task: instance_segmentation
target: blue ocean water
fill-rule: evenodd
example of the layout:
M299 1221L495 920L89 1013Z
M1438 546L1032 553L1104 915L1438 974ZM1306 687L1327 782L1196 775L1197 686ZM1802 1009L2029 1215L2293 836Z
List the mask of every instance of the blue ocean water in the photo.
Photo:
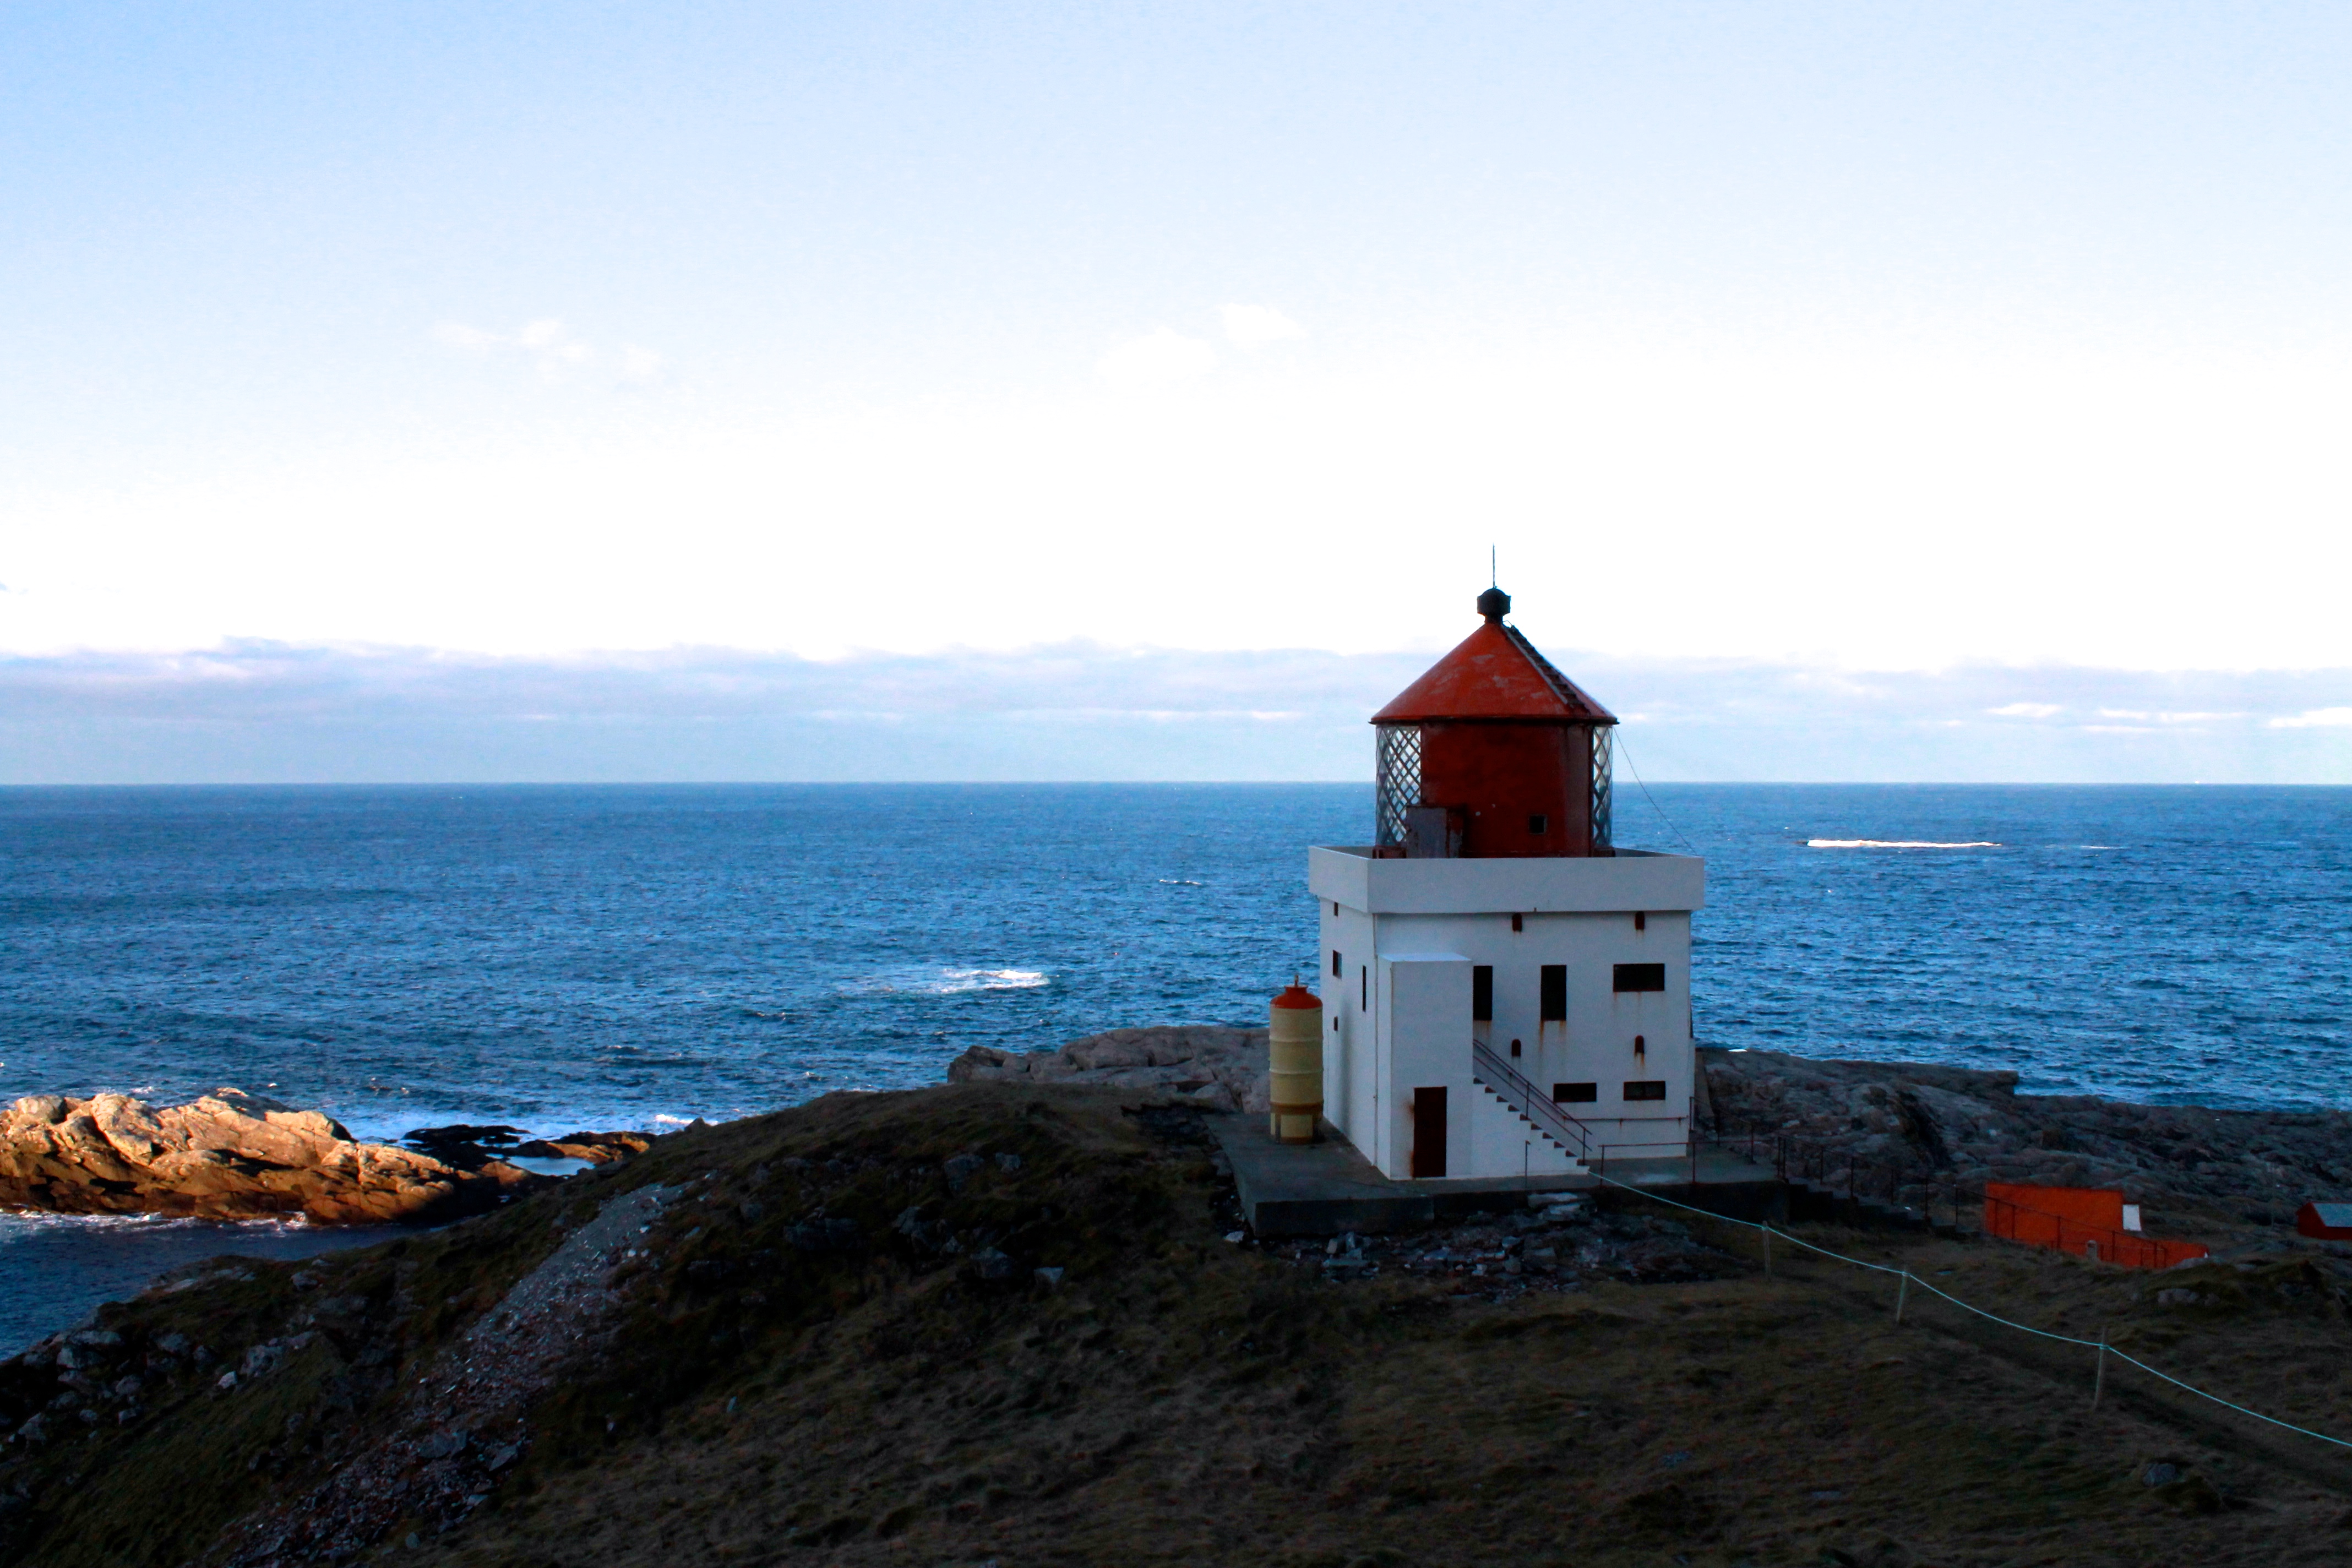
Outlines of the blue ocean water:
M1120 1024L1258 1020L1271 991L1318 968L1303 848L1369 837L1368 785L740 786L0 789L0 1095L117 1089L167 1101L229 1083L331 1112L365 1136L452 1121L506 1121L544 1132L734 1117L839 1089L929 1084L970 1044L1035 1049ZM1696 1022L1708 1044L2015 1068L2028 1089L2228 1105L2352 1103L2352 789L1639 785L1619 784L1619 842L1707 856L1710 905L1696 925ZM71 1226L0 1220L0 1345L79 1313L101 1268L76 1263ZM208 1233L87 1226L117 1260L154 1236L212 1247ZM310 1243L255 1228L255 1248Z

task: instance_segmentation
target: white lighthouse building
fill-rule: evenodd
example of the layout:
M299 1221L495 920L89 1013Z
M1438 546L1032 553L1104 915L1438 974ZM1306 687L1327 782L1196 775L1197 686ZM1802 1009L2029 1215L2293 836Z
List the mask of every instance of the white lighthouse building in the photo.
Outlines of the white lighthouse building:
M1611 840L1611 714L1551 666L1505 617L1510 598L1492 588L1476 601L1484 624L1375 716L1379 774L1373 845L1309 849L1309 886L1319 902L1325 1009L1323 1100L1328 1120L1385 1176L1417 1180L1561 1175L1605 1159L1680 1155L1691 1131L1695 1063L1689 994L1690 917L1705 901L1702 859L1613 848Z

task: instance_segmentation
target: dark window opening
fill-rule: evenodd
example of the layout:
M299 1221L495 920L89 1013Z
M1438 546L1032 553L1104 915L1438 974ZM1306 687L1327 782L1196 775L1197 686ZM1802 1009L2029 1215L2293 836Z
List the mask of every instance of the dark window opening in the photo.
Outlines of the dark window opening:
M1331 972L1334 978L1343 978L1342 955L1339 950L1332 950L1331 956Z
M1516 1038L1512 1041L1510 1055L1514 1058L1519 1058L1522 1054L1521 1041Z
M1472 1005L1474 1022L1491 1023L1494 1017L1494 971L1492 966L1477 965L1472 969L1473 992Z
M1545 1022L1565 1022L1568 1016L1567 970L1565 964L1542 965L1540 985L1540 1019Z
M1654 963L1619 963L1614 965L1612 990L1617 993L1663 992L1666 989L1664 964Z
M1554 1083L1551 1099L1557 1103L1597 1102L1597 1084L1590 1082L1575 1083Z
M1628 1101L1663 1101L1665 1098L1666 1086L1664 1080L1633 1080L1623 1083L1623 1099Z
M1637 911L1634 915L1634 929L1638 931L1643 931L1646 930L1646 911Z
M1644 1055L1646 1050L1645 1037L1637 1034L1634 1037L1633 1049L1637 1055Z
M1369 1012L1369 966L1360 967L1360 1007Z
M1528 831L1532 835L1540 836L1546 834L1549 828L1548 816L1543 814L1529 815L1528 821Z
M1514 913L1511 918L1511 928L1514 932L1519 932L1523 930L1522 916L1517 913Z

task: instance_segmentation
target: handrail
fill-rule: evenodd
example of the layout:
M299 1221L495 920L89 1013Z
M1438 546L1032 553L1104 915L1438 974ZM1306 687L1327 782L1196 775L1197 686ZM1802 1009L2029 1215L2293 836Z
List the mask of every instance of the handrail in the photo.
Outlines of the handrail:
M1479 1079L1509 1104L1514 1093L1524 1102L1511 1107L1554 1138L1565 1149L1571 1149L1578 1160L1582 1161L1590 1151L1591 1130L1563 1111L1548 1097L1539 1097L1533 1086L1485 1044L1474 1038L1472 1044L1474 1076L1484 1075Z

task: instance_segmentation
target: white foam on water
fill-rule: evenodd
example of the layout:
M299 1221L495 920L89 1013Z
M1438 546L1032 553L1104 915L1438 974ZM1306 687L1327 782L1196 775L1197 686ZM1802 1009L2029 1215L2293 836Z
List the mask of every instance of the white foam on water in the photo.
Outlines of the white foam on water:
M0 1209L0 1237L11 1232L58 1229L101 1233L136 1233L231 1229L238 1233L287 1233L317 1229L306 1215L297 1215L234 1219L147 1214L68 1214L26 1209Z
M1995 841L1970 841L1967 842L1813 838L1807 841L1808 847L1835 848L1937 848L1999 847L2003 846Z
M950 994L971 991L1013 990L1041 987L1049 984L1049 976L1044 973L1014 969L952 969L940 972L940 976L927 988L936 994Z
M931 995L946 995L979 992L1025 990L1045 986L1052 981L1046 973L1016 969L948 968L934 970L908 971L873 978L853 987L857 991Z

